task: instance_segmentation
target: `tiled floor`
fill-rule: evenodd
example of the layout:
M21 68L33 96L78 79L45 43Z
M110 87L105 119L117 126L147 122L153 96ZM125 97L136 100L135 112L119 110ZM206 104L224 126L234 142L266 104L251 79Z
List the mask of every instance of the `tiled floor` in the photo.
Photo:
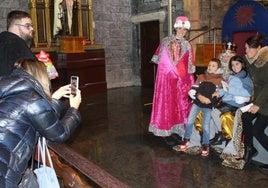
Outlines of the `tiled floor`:
M259 171L256 166L252 165L243 170L235 170L221 166L221 161L217 156L212 154L206 159L196 156L178 153L172 151L171 146L167 145L162 138L154 136L148 132L148 127L150 115L150 104L152 100L152 89L146 89L138 87L127 87L129 88L112 89L105 93L93 95L89 97L83 97L83 103L80 109L82 114L83 122L72 137L66 143L80 154L129 186L135 188L180 188L207 187L211 188L215 187L219 188L248 187L266 187L268 184L268 175Z

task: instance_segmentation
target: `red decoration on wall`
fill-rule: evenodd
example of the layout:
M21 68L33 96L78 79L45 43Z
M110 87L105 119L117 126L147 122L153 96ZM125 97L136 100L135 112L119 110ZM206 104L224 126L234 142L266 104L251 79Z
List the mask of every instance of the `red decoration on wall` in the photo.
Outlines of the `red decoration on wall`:
M247 38L251 35L258 33L266 36L264 43L264 45L268 45L268 11L263 5L258 2L254 0L240 0L232 6L230 8L225 15L223 20L222 29L222 42L224 43L233 42L237 43L237 52L244 54L244 43Z
M248 26L248 25L252 25L254 24L254 20L253 18L254 14L254 10L253 6L249 5L243 5L245 6L241 6L236 9L235 14L235 20L237 25L241 27Z

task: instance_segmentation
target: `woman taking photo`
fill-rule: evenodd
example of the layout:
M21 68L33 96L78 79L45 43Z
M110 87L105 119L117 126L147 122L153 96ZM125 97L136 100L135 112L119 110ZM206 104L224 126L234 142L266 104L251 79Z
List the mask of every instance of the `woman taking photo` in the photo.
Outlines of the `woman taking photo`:
M64 86L58 89L55 93L51 94L50 89L51 87L47 72L44 63L31 59L21 59L14 64L15 68L10 76L0 77L0 164L0 184L4 187L17 187L32 155L37 142L37 137L42 136L51 141L62 142L69 138L69 137L81 121L80 113L77 111L81 102L81 94L79 90L75 97L70 94L70 85ZM70 107L62 118L60 120L61 104L59 99L63 97L68 97L69 101Z

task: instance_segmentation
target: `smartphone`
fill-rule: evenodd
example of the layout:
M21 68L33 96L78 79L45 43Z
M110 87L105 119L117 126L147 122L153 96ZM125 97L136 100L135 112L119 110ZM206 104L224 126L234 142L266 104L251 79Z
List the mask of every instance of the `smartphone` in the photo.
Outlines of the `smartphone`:
M78 90L79 84L79 77L77 76L71 76L71 82L70 80L71 88L71 94L75 96L76 96Z

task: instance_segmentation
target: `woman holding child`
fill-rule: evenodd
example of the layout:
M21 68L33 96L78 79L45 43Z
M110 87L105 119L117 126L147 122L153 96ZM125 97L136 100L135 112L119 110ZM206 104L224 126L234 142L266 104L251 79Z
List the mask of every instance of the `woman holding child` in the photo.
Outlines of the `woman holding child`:
M257 155L257 151L253 145L253 137L254 135L261 145L268 151L268 137L264 132L268 125L268 82L267 78L268 70L268 64L266 63L268 60L268 47L262 47L262 44L265 38L261 35L256 35L247 39L245 45L246 53L244 57L246 61L247 65L254 87L254 92L253 96L252 105L243 114L240 109L236 113L234 125L235 129L240 131L234 131L235 134L233 138L233 145L228 144L226 148L225 147L221 156L224 160L223 165L230 167L239 169L243 169L247 164L249 164L253 156ZM259 167L262 169L267 171L268 165L266 164ZM239 136L244 138L244 140L236 139L240 137ZM231 153L232 149L236 151L236 153Z
M242 114L243 132L245 139L244 138L245 151L245 155L244 157L246 165L251 161L251 159L257 152L253 145L253 136L257 139L262 146L268 151L268 137L265 131L268 125L268 81L267 77L268 73L268 47L262 47L262 43L265 38L261 35L257 35L251 37L247 39L245 46L246 50L246 57L248 61L248 65L251 76L254 86L254 97L253 104L248 110L248 111ZM268 169L268 164L260 166L260 168L267 171Z

